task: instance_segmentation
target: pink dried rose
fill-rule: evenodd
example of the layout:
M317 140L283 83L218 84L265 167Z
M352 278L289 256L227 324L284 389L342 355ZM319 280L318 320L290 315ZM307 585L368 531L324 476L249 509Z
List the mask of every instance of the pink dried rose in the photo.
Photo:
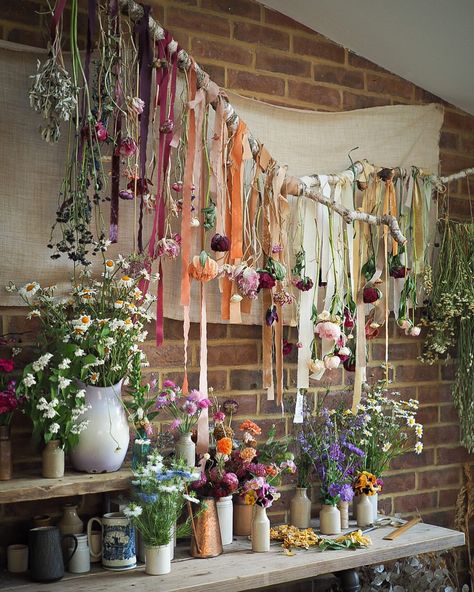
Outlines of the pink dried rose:
M138 147L135 141L131 137L127 137L122 139L119 145L115 150L115 154L127 157L133 156L137 151Z
M324 365L327 370L333 370L338 368L341 362L341 360L338 355L333 355L329 356L324 357Z
M341 329L339 325L330 321L324 321L326 322L321 322L316 325L315 332L321 339L325 339L337 341L340 337L341 333Z
M102 142L106 141L108 138L108 133L106 128L103 123L100 121L96 123L95 128L98 140Z
M382 297L382 293L378 288L372 287L366 287L363 291L363 302L367 304L369 304L373 303L377 301Z

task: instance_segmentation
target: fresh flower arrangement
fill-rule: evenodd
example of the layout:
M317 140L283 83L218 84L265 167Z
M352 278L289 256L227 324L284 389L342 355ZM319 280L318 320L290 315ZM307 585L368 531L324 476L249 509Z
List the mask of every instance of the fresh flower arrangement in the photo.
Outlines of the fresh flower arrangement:
M356 496L365 495L372 496L379 493L382 489L383 485L383 481L367 471L363 471L359 473L354 481L353 486L354 492Z
M172 420L171 425L171 430L183 434L190 433L197 424L199 418L202 410L212 406L211 400L198 391L194 389L187 395L183 395L180 387L170 380L165 380L161 391L156 399L155 407L157 411L164 410Z
M14 411L20 406L22 402L21 398L16 395L16 380L12 379L11 374L15 367L14 358L0 358L0 425L9 426L13 416Z
M303 429L297 436L303 451L307 453L311 460L316 474L320 481L322 504L337 505L339 501L348 502L353 499L352 481L362 465L364 452L354 444L357 432L363 420L344 411L340 408L330 411L326 407L321 407L314 416L307 417Z
M161 546L166 545L170 542L172 530L184 507L188 502L200 503L196 497L187 493L187 484L196 479L197 475L191 472L178 462L167 467L162 456L154 450L149 456L146 465L137 467L133 472L133 493L135 501L130 503L124 510L124 514L129 517L140 532L146 546ZM187 536L190 532L190 518L177 526L177 537Z
M32 282L18 289L11 283L6 289L16 291L30 309L29 318L39 318L42 324L41 339L44 353L51 351L61 357L64 375L81 381L88 385L113 386L123 379L134 357L140 357L142 363L146 364L146 357L139 349L139 344L146 339L147 333L144 329L144 324L152 319L148 309L155 298L149 294L144 295L139 285L152 279L144 266L136 259L128 260L120 256L117 261L105 259L101 281L94 280L86 269L77 280L73 280L72 289L66 298L54 297L55 287L42 288L38 283Z
M423 433L423 426L416 421L416 412L419 405L418 401L412 399L405 401L401 400L398 393L388 393L383 382L379 382L372 386L366 385L365 395L358 406L356 414L356 420L360 427L356 434L356 444L363 451L362 464L362 469L374 475L380 479L388 469L393 459L407 452L413 451L417 454L421 453L423 449L422 437Z

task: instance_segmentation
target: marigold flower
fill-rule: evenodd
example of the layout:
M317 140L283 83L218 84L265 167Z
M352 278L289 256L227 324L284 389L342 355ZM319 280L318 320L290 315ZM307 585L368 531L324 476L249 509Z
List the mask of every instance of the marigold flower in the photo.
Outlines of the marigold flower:
M255 435L260 435L261 433L261 429L257 424L250 420L246 420L240 424L240 430L245 431L247 431Z
M225 437L217 441L217 445L216 446L219 453L227 455L230 455L232 451L232 442L231 438Z

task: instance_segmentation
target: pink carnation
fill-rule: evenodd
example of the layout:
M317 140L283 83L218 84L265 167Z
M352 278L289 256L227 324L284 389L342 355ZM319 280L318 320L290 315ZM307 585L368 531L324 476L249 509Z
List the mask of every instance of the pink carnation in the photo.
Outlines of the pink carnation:
M324 321L326 322L321 322L316 325L315 332L321 339L325 339L337 341L340 337L341 333L341 329L339 325L330 321Z

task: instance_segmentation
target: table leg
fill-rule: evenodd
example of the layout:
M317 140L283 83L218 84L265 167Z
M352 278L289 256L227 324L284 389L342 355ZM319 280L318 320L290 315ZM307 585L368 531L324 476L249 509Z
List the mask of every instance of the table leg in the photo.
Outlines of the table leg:
M334 574L339 578L342 588L343 592L360 592L361 588L359 580L358 572L354 569L350 569L348 570L341 571Z

